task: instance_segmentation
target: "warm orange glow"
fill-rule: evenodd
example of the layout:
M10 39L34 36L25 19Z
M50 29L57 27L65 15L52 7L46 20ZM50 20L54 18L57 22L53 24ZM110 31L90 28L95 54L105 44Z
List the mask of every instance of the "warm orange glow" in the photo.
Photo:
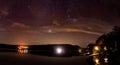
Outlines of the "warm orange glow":
M99 50L99 47L97 46L94 47L95 50Z
M19 47L18 45L18 50L22 49L24 46L20 45Z
M28 46L27 46L22 45L18 46L19 51L21 49L28 49Z
M18 53L23 54L24 53L23 50L18 50Z
M95 63L95 65L99 65L100 64L99 59L98 57L94 57L93 59Z
M19 46L18 47L18 53L22 54L27 53L28 53L28 46L21 45Z

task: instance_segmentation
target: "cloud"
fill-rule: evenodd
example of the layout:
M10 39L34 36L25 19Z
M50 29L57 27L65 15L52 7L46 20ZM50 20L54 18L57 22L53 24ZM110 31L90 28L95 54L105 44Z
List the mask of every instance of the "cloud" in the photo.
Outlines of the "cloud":
M6 31L6 28L0 27L0 32L2 32Z
M108 24L104 23L101 22L103 21L93 19L81 20L77 19L79 20L75 22L76 23L72 22L74 23L70 23L59 25L61 24L57 21L52 22L55 24L53 24L45 25L37 27L38 28L25 24L26 23L16 22L12 23L12 25L10 27L12 31L17 31L15 30L23 32L36 34L45 33L83 33L95 35L102 35L102 34L110 32L112 28L113 27ZM87 22L88 20L90 22ZM82 22L77 22L80 21ZM86 22L84 22L85 20Z
M91 31L90 31L82 29L70 28L62 28L60 29L55 29L56 32L73 32L84 33L97 35L101 35L102 34L97 32Z
M50 28L52 32L49 32L52 33L57 33L64 32L71 33L69 32L78 33L84 33L98 35L99 35L103 34L98 32L87 30L81 27L82 28L77 28L69 26L65 27L66 26L61 27L63 26L43 26L40 30L43 32L49 33L48 31Z
M0 9L0 19L5 18L9 13L9 7L3 6L1 4ZM1 6L2 6L2 7L1 8Z
M30 27L30 26L23 23L15 22L11 25L11 28L16 29L29 29Z
M83 19L78 19L78 21L74 22L70 21L72 22L68 23L58 26L59 25L47 25L40 27L40 31L46 33L57 33L64 32L71 33L69 32L76 33L83 33L95 35L99 35L99 36L105 33L107 33L111 31L113 26L112 26L104 21L96 19L82 18ZM48 32L48 30L51 30L53 32Z

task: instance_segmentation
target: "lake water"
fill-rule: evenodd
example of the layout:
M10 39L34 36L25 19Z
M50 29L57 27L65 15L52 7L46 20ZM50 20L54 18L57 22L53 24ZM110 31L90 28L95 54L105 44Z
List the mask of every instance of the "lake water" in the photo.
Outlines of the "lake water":
M86 61L87 57L85 56L78 56L74 57L76 56L72 57L55 57L41 56L37 55L25 54L21 54L9 52L1 52L0 55L0 65L88 65L88 63Z

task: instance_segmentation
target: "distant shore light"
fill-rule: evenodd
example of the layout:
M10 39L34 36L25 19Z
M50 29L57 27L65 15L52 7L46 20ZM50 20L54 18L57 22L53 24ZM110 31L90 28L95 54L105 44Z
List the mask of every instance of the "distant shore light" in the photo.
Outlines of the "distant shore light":
M56 47L55 51L57 55L58 54L63 54L64 53L64 49L61 47Z
M18 47L18 53L23 54L28 53L28 49L29 47L28 46L20 45Z

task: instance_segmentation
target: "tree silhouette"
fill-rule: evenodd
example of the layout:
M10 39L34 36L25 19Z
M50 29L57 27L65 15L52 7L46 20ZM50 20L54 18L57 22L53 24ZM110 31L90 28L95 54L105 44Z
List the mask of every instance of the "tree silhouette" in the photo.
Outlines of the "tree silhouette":
M114 65L118 64L116 65L120 64L120 27L116 26L114 26L113 31L105 35L107 36L105 37L103 43L107 48L108 50L107 51L109 54L109 59L110 65Z
M120 51L120 43L119 45L120 41L120 27L116 26L113 28L113 31L107 34L105 39L103 43L109 48L107 49L111 49L109 50L114 51L116 49L117 52L120 52L119 49ZM113 53L114 53L114 52L113 51Z

